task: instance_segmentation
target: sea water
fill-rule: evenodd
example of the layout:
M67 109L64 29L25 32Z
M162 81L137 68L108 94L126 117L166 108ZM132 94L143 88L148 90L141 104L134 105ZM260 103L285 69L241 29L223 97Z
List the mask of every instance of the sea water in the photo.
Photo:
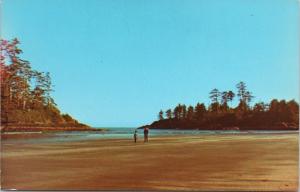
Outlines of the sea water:
M46 133L38 132L35 134L42 134L43 137L21 138L12 138L2 140L2 143L8 144L11 143L25 143L58 142L81 141L87 140L108 139L133 139L133 133L137 129L139 138L143 138L143 129L119 127L109 128L105 127L95 128L100 130L98 131L70 131L60 132ZM166 136L186 135L187 136L206 135L239 134L271 134L290 133L294 133L298 131L247 131L229 130L216 130L212 131L208 130L190 130L168 129L149 129L149 137ZM20 132L16 133L4 133L7 134L33 134L31 133L25 133Z

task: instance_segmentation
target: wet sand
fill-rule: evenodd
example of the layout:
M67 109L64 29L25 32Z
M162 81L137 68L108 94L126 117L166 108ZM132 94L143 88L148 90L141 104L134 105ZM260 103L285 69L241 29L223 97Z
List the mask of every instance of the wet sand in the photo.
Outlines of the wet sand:
M150 138L150 143L144 143L140 141L136 144L129 140L114 139L110 140L95 140L76 142L44 143L36 144L24 144L2 143L2 184L2 189L39 190L113 190L121 189L126 190L200 190L218 191L223 190L230 191L234 190L251 191L298 191L298 134L255 134L251 135L217 135L160 137Z

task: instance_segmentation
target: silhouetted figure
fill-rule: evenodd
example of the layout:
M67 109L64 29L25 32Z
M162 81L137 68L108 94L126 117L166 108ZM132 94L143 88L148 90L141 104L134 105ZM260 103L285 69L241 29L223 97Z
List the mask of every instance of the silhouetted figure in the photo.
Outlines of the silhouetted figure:
M149 130L148 128L144 128L144 142L148 142L148 138Z
M138 138L138 134L137 130L135 130L134 135L134 142L136 143Z

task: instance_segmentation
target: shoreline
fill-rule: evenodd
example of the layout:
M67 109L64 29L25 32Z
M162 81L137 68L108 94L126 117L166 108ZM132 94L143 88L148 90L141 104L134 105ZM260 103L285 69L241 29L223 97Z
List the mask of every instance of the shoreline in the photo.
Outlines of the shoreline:
M72 135L73 131L35 131L3 132L1 134L1 139L9 141L12 139L27 139L54 138L63 138L65 137L73 139L71 140L66 140L65 142L85 141L95 140L102 141L107 139L110 140L118 140L118 139L130 141L133 139L132 134L128 133L124 133L124 136L113 136L109 132L105 132L110 129L106 129L98 130L96 131L88 131L83 130L79 131L80 135ZM184 130L175 130L180 132L179 133L163 134L155 133L149 135L150 139L155 138L174 138L178 137L185 138L193 137L212 136L233 136L267 135L271 136L274 135L279 135L286 134L284 135L295 134L299 134L299 130L269 130L263 131L249 130L251 131L245 130L238 131L234 130L222 130L204 131L203 135L201 132L204 130L189 130L192 131L199 131L199 133L184 133L183 135L180 131ZM138 133L138 142L143 142L143 133ZM92 138L87 138L85 137L90 134L92 134L95 136ZM55 140L50 143L57 142L57 140ZM169 129L170 131L174 131L173 129ZM164 128L162 131L166 131ZM60 135L61 132L64 135ZM106 136L106 134L109 135L111 136Z
M262 127L240 127L232 127L234 128L229 127L213 128L173 128L155 127L151 127L151 125L147 125L143 126L136 128L140 130L142 129L147 128L154 130L191 130L208 131L299 131L299 128L289 127L290 128L285 128L279 127L281 128L275 127L270 128Z
M98 128L94 128L87 126L64 126L60 125L48 126L43 126L37 125L35 126L1 126L1 133L14 132L54 132L73 131L104 131L107 129Z

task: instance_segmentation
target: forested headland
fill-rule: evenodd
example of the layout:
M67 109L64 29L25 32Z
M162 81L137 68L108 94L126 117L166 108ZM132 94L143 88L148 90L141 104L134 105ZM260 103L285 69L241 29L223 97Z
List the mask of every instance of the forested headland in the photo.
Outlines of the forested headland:
M42 72L32 69L29 61L24 60L19 57L22 51L19 47L20 42L16 38L10 41L1 39L0 44L1 51L0 60L1 90L1 131L25 131L48 130L86 130L90 129L88 126L80 123L67 114L62 114L51 96L51 92L53 91L50 74L47 72Z
M209 106L207 106L203 103L198 103L194 106L187 106L184 104L179 104L173 109L161 110L158 114L158 120L149 125L143 126L144 127L163 129L189 129L212 130L299 130L299 104L294 100L289 101L274 99L269 103L260 102L250 105L250 104L254 97L244 82L239 82L236 86L237 90L237 94L230 90L228 91L220 91L215 88L208 94L211 101ZM232 106L233 99L237 99L237 106Z

